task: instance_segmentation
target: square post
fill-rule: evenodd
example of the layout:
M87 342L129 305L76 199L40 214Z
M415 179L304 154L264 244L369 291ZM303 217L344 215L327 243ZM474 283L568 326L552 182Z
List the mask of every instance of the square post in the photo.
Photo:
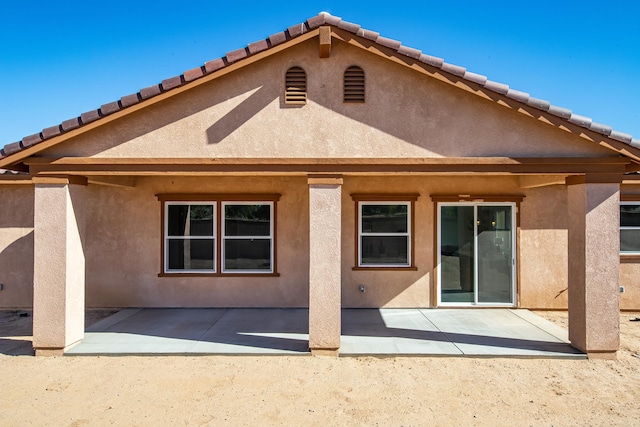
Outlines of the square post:
M72 185L70 178L46 178L34 177L35 190L34 209L34 291L33 314L33 345L36 356L45 355L62 355L64 350L84 337L85 276L85 258L81 239L82 223L79 219L78 205L73 202L78 196L79 187Z
M308 176L310 220L309 252L310 258L309 283L309 346L313 354L337 354L340 346L341 322L341 271L342 267L341 246L341 207L342 201L341 192L343 180L341 176Z
M569 288L568 292L569 304L569 338L573 346L593 357L614 357L619 347L619 214L619 199L620 184L616 182L594 182L593 176L567 180L569 205Z

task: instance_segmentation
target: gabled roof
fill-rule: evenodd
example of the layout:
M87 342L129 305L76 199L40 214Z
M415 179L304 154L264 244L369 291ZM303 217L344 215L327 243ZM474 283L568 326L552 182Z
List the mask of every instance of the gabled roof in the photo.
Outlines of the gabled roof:
M98 109L87 112L24 138L20 141L5 145L0 151L0 164L11 165L10 157L15 156L16 162L24 158L19 153L60 136L94 123L98 124L109 116L165 94L190 84L254 56L271 50L278 51L277 46L290 41L300 38L324 25L329 25L370 41L380 47L390 49L398 55L410 58L440 70L445 73L480 86L485 89L559 118L574 125L587 129L634 148L640 149L640 139L634 138L629 134L615 130L611 126L595 122L591 118L576 114L569 109L553 105L550 102L532 97L528 93L513 89L505 84L489 80L486 76L470 72L463 67L445 62L440 58L428 55L417 49L405 46L399 41L384 37L377 32L361 28L360 25L348 22L322 11L320 14L272 35L265 39L254 42L245 47L229 52L223 57L206 62L202 66L187 70L183 74L166 79L160 83L142 89L136 93L124 96L118 100L103 105Z

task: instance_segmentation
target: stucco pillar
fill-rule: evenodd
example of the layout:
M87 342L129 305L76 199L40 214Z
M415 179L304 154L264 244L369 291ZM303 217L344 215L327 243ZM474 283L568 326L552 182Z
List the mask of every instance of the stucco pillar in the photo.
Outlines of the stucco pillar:
M81 237L81 223L78 219L80 212L73 200L78 198L81 187L74 185L66 178L35 178L34 221L34 292L33 315L33 346L37 355L61 355L64 350L84 337L85 269L85 260Z
M573 346L592 356L614 357L619 345L619 183L594 183L584 178L573 181L568 180L569 218L569 287L568 291L569 305L569 338Z
M334 176L310 176L308 180L309 188L310 230L309 240L310 244L309 297L309 346L313 354L337 354L340 346L341 320L341 203L342 178Z

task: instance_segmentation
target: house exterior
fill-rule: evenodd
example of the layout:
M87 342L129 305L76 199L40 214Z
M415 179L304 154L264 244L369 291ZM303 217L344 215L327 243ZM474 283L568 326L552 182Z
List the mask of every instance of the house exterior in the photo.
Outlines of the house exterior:
M618 310L640 309L640 257L640 189L635 173L640 162L640 141L608 127L364 29L324 13L218 59L8 145L0 151L0 168L21 172L0 174L0 284L0 308L33 307L35 354L59 354L84 337L84 307L309 307L310 350L317 353L340 350L340 308L369 307L516 307L538 309L569 309L571 344L592 355L613 355L618 347Z

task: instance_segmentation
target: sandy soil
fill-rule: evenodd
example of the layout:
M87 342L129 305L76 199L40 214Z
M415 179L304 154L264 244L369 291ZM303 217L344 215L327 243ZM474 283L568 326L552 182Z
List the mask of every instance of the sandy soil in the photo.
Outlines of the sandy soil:
M45 425L68 426L93 425L306 425L340 426L347 425L414 426L438 425L591 426L640 426L640 322L629 322L640 313L622 313L621 318L621 349L616 360L486 359L476 358L374 358L201 356L197 357L68 357L36 358L17 354L30 353L31 317L18 317L17 312L0 312L0 425ZM545 318L566 326L566 313L538 312ZM97 319L105 313L90 315Z

